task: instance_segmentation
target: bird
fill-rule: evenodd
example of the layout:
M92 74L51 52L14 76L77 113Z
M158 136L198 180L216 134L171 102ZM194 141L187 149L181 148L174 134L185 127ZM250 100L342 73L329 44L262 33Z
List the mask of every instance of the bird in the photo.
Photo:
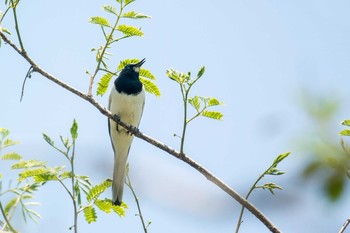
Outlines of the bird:
M139 76L141 67L145 62L145 58L138 62L138 63L126 65L121 71L115 80L109 96L108 108L111 113L118 116L121 121L127 124L138 128L143 112L145 101L145 93L142 82L140 80ZM112 188L112 201L113 205L121 205L122 201L124 185L126 173L126 168L129 151L134 137L127 129L119 126L115 121L108 119L108 128L112 146L114 153L114 162Z

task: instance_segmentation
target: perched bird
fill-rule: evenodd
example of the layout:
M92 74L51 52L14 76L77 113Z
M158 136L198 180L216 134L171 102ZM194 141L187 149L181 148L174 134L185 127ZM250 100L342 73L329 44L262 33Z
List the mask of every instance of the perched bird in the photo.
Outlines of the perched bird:
M121 121L132 126L137 127L139 125L143 110L145 101L145 92L142 84L139 78L140 67L144 64L145 59L142 59L141 61L135 64L127 64L114 82L109 98L108 108L112 114L115 114L119 116ZM117 125L115 121L109 119L108 122L109 133L114 153L114 168L113 173L112 196L113 205L120 205L122 202L123 190L124 186L127 160L129 152L134 136L129 133L125 128Z

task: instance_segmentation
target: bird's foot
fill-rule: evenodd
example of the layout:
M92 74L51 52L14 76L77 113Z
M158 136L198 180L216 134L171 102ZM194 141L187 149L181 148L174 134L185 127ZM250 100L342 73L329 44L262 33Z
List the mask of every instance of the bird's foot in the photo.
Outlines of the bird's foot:
M131 129L129 130L127 130L127 134L131 136L132 135L139 132L139 129L138 128L131 125L130 126Z
M114 117L113 117L116 122L116 129L118 133L119 131L119 125L120 119L119 115L115 114Z

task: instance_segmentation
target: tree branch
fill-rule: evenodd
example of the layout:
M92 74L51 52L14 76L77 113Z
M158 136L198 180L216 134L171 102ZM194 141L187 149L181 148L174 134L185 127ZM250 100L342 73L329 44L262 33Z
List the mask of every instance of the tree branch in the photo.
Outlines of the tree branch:
M350 216L344 223L342 227L341 228L338 233L343 233L347 227L350 223Z
M198 163L183 153L181 153L168 146L163 143L152 138L143 133L136 128L121 121L118 117L114 115L103 106L95 100L91 95L85 94L63 82L47 72L40 67L30 58L26 52L18 48L12 41L8 39L4 33L0 31L0 37L18 53L33 67L33 71L37 72L67 90L89 102L94 106L104 115L113 120L133 134L137 137L168 153L176 158L181 160L189 165L195 169L203 175L210 181L220 188L247 209L254 215L272 232L277 233L281 232L265 215L252 204L240 195L234 190L209 171Z

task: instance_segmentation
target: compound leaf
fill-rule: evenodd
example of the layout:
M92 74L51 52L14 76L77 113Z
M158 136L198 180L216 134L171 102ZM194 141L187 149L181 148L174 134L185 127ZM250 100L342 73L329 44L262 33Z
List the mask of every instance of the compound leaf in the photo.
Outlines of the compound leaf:
M97 95L103 96L107 91L111 78L112 80L113 74L109 73L105 73L101 78L98 84L97 91Z
M90 23L100 25L100 26L111 27L109 22L106 18L98 16L94 16L96 17L91 17L89 20Z
M129 36L136 36L140 37L144 35L144 34L140 29L133 26L124 25L123 23L123 25L119 25L117 29L119 31L123 33L124 35Z
M83 213L84 211L85 220L90 224L92 222L96 222L97 217L95 209L91 206L89 206L85 208L84 209Z
M142 77L140 77L140 81L142 82L145 89L145 91L146 91L151 94L155 95L157 97L161 96L159 88L151 81Z

